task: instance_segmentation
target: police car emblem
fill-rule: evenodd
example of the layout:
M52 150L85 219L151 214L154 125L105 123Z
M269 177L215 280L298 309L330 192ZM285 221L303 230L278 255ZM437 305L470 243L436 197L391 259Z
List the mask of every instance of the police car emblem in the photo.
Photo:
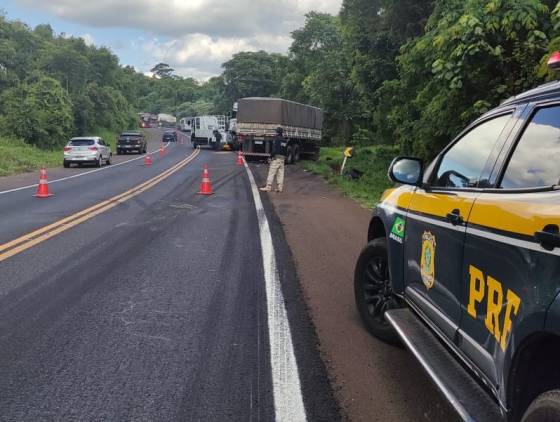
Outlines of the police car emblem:
M423 282L428 290L433 287L435 279L435 258L436 240L434 235L430 231L425 231L422 236L422 243L421 260L420 264L421 268L421 275Z

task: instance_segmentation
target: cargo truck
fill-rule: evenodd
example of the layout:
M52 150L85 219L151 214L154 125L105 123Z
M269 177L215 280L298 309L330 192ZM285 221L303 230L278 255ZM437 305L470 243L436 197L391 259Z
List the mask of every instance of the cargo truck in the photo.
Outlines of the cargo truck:
M272 142L276 132L276 128L280 126L284 129L284 135L288 141L288 155L286 159L286 163L293 163L302 158L318 159L322 134L323 112L319 108L282 99L276 98L251 97L237 100L237 108L235 130L235 136L246 158L258 158L265 159L270 157Z
M159 127L175 128L176 124L176 117L172 115L163 113L159 113L157 118Z

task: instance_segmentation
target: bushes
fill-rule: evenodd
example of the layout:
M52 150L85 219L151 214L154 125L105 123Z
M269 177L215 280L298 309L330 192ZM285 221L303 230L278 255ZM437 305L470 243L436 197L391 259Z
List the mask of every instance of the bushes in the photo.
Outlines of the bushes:
M73 129L73 123L72 104L70 98L55 79L40 75L35 79L4 91L0 97L0 110L5 111L0 118L0 129L4 135L18 137L33 145L48 149L62 146Z
M304 168L327 179L331 183L336 185L347 195L355 199L364 206L371 207L378 201L383 191L392 185L387 176L387 170L392 160L399 152L395 146L372 146L368 147L356 147L353 158L347 160L346 170L356 169L363 174L356 181L346 176L340 176L339 172L343 159L343 148L321 148L320 158L317 162L309 161L303 162Z

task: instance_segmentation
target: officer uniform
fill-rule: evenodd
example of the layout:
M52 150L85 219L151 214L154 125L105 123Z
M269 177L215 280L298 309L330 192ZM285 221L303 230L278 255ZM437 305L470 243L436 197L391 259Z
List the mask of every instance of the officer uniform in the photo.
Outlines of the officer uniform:
M273 182L276 176L277 187L276 192L283 192L284 174L284 167L287 154L287 141L283 134L283 129L279 126L276 130L276 136L274 137L271 154L271 159L266 186L259 189L262 191L271 191Z
M214 149L217 150L220 148L221 144L222 136L220 132L218 130L214 130L213 132L214 138Z

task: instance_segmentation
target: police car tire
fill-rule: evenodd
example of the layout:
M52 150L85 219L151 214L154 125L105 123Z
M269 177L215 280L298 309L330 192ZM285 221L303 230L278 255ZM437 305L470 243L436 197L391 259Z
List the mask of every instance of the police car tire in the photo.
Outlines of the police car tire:
M524 422L553 422L560 421L560 390L551 390L540 395L533 401L526 411L521 421Z
M366 270L368 266L374 258L379 257L387 261L388 259L386 238L377 238L368 243L361 253L358 259L355 270L354 279L354 284L355 302L362 320L367 330L375 337L389 344L396 345L401 345L398 335L386 320L373 317L370 312L370 304L366 303L364 284L366 284ZM399 305L395 298L387 300L386 304L387 308L394 308Z

